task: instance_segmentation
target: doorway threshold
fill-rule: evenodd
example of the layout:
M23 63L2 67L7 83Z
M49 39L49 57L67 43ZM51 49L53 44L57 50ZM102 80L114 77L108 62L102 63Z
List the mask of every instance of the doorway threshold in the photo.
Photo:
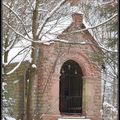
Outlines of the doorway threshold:
M86 116L77 117L73 117L75 116L71 117L73 116L69 117L65 116L67 117L61 117L57 119L60 120L92 120L84 117Z

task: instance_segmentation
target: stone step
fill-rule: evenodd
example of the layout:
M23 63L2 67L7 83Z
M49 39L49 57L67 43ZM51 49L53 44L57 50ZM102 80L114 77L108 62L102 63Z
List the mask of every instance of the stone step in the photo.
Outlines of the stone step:
M90 120L92 119L80 118L58 118L58 120Z
M92 119L88 119L83 116L84 117L63 117L57 119L59 120L90 120Z

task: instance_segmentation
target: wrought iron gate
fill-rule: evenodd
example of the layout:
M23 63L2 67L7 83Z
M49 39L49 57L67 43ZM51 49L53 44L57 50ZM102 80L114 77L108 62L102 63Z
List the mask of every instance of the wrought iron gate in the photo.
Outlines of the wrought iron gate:
M82 81L82 77L80 73L81 73L80 69L78 65L77 66L75 62L73 65L73 62L67 62L69 63L62 67L64 68L62 69L65 71L61 71L60 84L60 95L59 93L60 97L60 112L66 114L64 113L68 114L72 114L76 113L81 114L82 112L82 84L83 86Z

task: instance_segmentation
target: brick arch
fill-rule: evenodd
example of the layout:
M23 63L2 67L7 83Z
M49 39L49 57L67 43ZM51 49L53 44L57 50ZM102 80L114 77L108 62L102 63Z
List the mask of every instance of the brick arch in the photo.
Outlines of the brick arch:
M63 65L61 69L61 73L59 85L59 107L60 113L64 114L65 113L75 113L82 114L82 100L83 96L82 98L83 90L83 81L82 76L83 76L81 68L78 63L73 60L70 60L66 61ZM69 94L69 97L72 97L72 99L70 99L66 100L66 98ZM69 65L71 65L71 70L69 66ZM77 70L77 75L75 71ZM72 86L71 88L71 84L72 82ZM62 96L67 96L65 97ZM63 71L64 69L64 73ZM77 95L77 99L76 97ZM76 108L77 106L77 110Z
M94 89L95 84L97 84L97 80L96 83L94 80L97 78L93 78L96 76L91 75L91 72L92 70L94 74L96 71L96 67L94 70L94 65L88 55L87 55L82 51L75 52L73 51L68 52L70 53L65 52L59 57L55 68L55 71L52 77L53 81L53 83L51 83L52 86L50 90L49 91L51 95L51 98L53 98L51 102L53 105L54 103L55 109L51 111L56 114L60 114L59 107L58 108L59 104L59 90L60 74L61 76L60 72L61 68L66 61L71 60L76 61L74 62L78 63L82 70L83 76L83 96L82 107L83 115L86 115L86 111L87 111L87 115L92 115L91 110L93 110L92 104L93 106L94 102L94 98L93 96L95 96L97 94ZM89 108L89 112L88 110L88 106L90 106ZM99 88L101 87L97 87L97 91L98 89ZM91 90L92 92L93 95L91 95ZM89 87L89 91L88 89ZM56 104L55 102L56 100ZM98 81L98 78L97 79Z
M76 53L73 52L69 54L66 53L65 55L65 53L61 56L59 60L60 60L59 63L61 67L59 69L59 73L62 66L66 61L71 60L76 61L74 62L78 63L82 70L83 74L83 76L89 76L90 75L91 67L91 63L88 57L85 55L84 54L75 52Z

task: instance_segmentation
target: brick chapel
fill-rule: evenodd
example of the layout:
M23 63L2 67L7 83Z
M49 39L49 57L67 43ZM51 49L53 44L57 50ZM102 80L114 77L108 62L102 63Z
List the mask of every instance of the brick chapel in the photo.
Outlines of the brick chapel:
M82 120L102 120L100 110L102 109L101 100L102 102L101 91L101 71L97 62L92 59L93 54L97 54L100 50L94 38L87 29L81 32L77 32L70 34L66 34L72 32L70 31L75 31L80 30L85 28L85 25L83 23L83 15L75 12L72 16L73 21L70 26L63 31L64 32L57 37L60 39L64 39L70 42L70 44L59 42L53 43L48 46L46 45L40 45L41 53L38 66L37 65L38 71L37 77L34 83L33 100L32 104L34 116L34 120L77 120L75 119ZM97 45L87 44L75 44L84 41L90 43L96 44ZM24 86L22 82L18 84L20 90ZM22 111L23 107L20 109L20 105L18 105L19 110L15 110L18 111ZM16 117L18 113L22 115L25 114L21 112L16 112ZM19 89L17 92L20 93ZM17 103L20 104L20 101Z
M69 34L65 34L67 33L85 28L85 25L83 23L83 15L78 13L74 13L72 16L73 21L69 27L64 30L62 34L57 37L60 39L67 40L72 43L70 44L63 43L59 42L60 43L54 43L49 46L43 45L39 48L41 48L41 54L40 63L38 66L38 75L37 77L38 79L35 84L36 89L34 98L36 99L33 103L33 108L35 108L36 112L40 115L42 120L64 120L69 119L73 120L77 119L96 120L101 120L101 112L100 114L101 106L101 74L100 70L98 66L98 63L93 60L92 59L92 55L99 52L100 50L99 48L93 45L88 44L82 45L73 43L84 41L90 42L94 44L97 44L92 36L87 29L87 31L86 31Z

